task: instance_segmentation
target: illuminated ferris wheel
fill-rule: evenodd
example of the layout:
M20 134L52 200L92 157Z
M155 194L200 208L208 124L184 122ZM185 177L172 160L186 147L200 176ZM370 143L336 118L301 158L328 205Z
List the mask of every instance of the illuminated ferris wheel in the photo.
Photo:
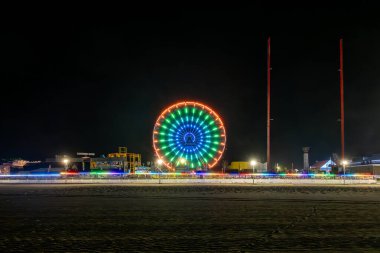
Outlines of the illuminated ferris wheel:
M156 154L167 168L172 169L179 166L184 166L189 169L204 168L211 168L217 164L225 149L226 143L226 132L222 121L219 115L213 111L210 107L197 102L181 102L173 105L164 110L158 118L154 126L153 133L153 146Z

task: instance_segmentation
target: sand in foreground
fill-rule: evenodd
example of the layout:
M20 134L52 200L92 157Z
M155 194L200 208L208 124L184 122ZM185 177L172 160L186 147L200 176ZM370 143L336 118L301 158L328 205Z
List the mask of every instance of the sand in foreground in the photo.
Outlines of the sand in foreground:
M246 186L141 186L69 185L0 185L0 216L1 220L0 233L0 252L19 251L37 252L108 251L145 251L149 252L166 251L179 252L183 251L200 252L248 252L265 250L284 252L308 250L325 252L341 250L348 251L372 251L377 252L380 248L380 188L368 186L358 187L341 187L268 186L264 187Z

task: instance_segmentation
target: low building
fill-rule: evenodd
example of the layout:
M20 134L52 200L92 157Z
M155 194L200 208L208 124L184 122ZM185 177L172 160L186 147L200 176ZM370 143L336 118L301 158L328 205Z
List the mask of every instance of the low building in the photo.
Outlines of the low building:
M330 173L333 167L336 166L336 163L330 159L328 160L318 161L310 167L311 171L316 172L323 172Z
M359 165L376 164L380 164L380 154L373 154L373 155L357 157L353 158L351 162L350 161L350 165Z
M380 176L380 154L373 154L371 155L356 157L355 156L346 168L346 173L353 174L368 174L378 176Z
M2 163L4 164L0 164L0 175L6 175L10 174L10 172L12 164L10 163Z
M98 171L108 171L121 172L134 173L136 167L141 166L141 155L134 153L128 153L126 147L119 147L118 152L108 154L106 158L105 156L99 157L91 157L96 155L93 153L77 153L78 157L73 157L58 155L55 156L55 158L50 158L46 159L46 162L51 163L56 163L60 164L66 168L72 170L81 172Z
M250 162L244 161L234 161L227 167L227 171L233 172L244 173L253 173L251 172L258 173L262 173L267 171L266 168L266 163L262 163L258 162L257 163L254 167L251 165L250 166Z
M346 174L366 174L371 175L380 176L380 164L367 164L365 165L350 165L347 167L346 168Z

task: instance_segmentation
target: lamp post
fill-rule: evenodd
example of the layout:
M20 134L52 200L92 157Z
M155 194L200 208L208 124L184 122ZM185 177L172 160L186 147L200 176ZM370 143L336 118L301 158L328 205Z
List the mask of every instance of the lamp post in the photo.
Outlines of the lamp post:
M163 160L162 159L158 159L157 161L158 167L157 167L159 171L159 184L161 184L161 179L160 181L161 177L161 172L162 174L161 165L163 164Z
M63 162L65 166L65 169L67 172L68 166L69 161L70 163L69 159L63 159L63 161L61 162Z
M187 170L186 163L187 162L185 158L180 158L180 163L183 167L184 165L185 170Z
M347 160L343 160L341 163L343 166L343 182L345 185L345 176L346 172L345 174L345 168L348 163L348 161Z
M254 169L257 163L257 161L255 160L251 160L250 164L252 167L252 173L253 185L254 183Z

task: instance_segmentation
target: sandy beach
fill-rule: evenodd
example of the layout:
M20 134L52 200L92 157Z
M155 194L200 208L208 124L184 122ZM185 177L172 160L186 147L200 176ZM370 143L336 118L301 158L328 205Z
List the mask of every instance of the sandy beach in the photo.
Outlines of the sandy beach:
M132 185L0 185L0 201L1 205L0 248L1 252L111 252L115 251L146 252L252 252L263 251L286 252L310 251L329 252L343 251L350 252L377 251L380 247L380 219L377 214L380 209L380 189L377 185L357 186L295 186L273 185L264 186L242 185Z

